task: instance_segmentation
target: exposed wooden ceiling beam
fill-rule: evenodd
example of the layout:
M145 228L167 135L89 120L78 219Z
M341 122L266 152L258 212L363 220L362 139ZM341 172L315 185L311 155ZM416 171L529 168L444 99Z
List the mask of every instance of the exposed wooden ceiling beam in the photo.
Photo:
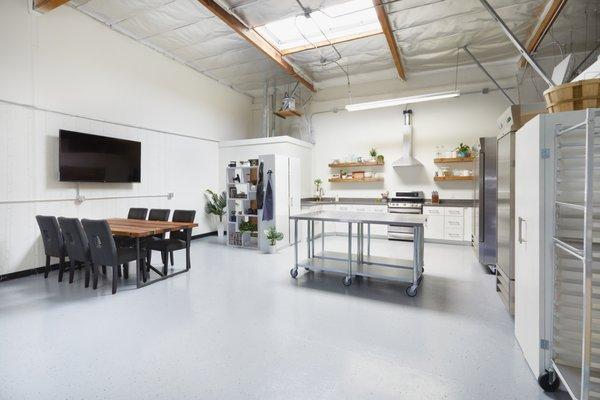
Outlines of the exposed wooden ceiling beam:
M406 76L398 48L389 20L387 13L381 0L372 0L380 23L384 34L388 43L398 74L401 79L406 80Z
M280 52L284 56L304 51L327 46L365 38L381 34L384 32L381 30L374 30L372 31L364 32L362 33L344 36L328 40L319 41L314 43L314 45L309 44L295 47L283 50Z
M234 16L228 12L213 0L196 0L201 4L211 11L215 15L249 43L255 47L270 59L274 61L278 66L309 89L314 92L316 91L313 83L304 78L296 72L293 66L285 60L280 52L257 32L253 29L248 28Z
M535 52L543 39L554 23L567 2L567 0L549 0L532 33L526 43L525 47L529 54ZM525 59L521 58L518 65L522 68L526 65Z
M33 0L33 6L34 10L39 12L41 13L45 13L49 12L58 7L68 2L70 0Z

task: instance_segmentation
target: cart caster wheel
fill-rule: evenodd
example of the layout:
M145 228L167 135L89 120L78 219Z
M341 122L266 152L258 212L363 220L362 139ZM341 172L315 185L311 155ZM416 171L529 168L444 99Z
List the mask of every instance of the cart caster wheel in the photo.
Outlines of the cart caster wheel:
M348 277L345 277L343 282L344 286L350 286L352 283L352 278L347 276Z
M307 267L305 267L303 268L307 271L309 271L311 270Z
M547 371L538 377L538 382L541 388L546 392L555 392L559 388L560 384L560 380L556 374Z
M290 273L291 277L295 279L295 277L296 279L298 275L298 271L297 268L292 268L290 271Z
M406 289L406 294L410 297L415 297L417 294L417 287L411 286Z

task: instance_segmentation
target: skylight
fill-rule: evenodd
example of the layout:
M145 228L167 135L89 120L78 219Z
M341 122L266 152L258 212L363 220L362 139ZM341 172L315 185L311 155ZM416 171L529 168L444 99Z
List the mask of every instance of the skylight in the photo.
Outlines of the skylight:
M309 19L302 15L272 22L255 29L281 51L301 46L311 46L320 42L351 36L378 32L382 32L372 0L352 0L347 2L311 12Z

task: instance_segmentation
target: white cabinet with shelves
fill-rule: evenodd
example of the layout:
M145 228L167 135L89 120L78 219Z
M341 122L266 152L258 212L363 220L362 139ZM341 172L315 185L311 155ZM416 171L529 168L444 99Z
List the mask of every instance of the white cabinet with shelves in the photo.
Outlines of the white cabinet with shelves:
M472 207L457 207L425 206L422 211L427 217L427 223L425 227L425 239L440 240L451 242L470 242L471 235Z

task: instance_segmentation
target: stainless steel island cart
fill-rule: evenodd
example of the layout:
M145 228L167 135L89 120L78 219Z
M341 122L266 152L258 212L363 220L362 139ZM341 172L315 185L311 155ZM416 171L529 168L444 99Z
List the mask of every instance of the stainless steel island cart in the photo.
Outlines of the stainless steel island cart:
M300 267L313 271L321 271L344 274L344 285L349 286L354 276L361 276L403 282L411 284L406 290L407 295L412 297L416 296L423 272L424 232L424 224L427 218L422 215L388 214L361 212L320 211L293 215L289 219L294 221L294 227L295 237L298 237L298 231L299 221L307 221L307 259L299 263L299 244L296 240L294 251L294 265L290 271L291 277L296 278ZM409 260L375 256L370 254L370 224L402 226L412 228L414 233L413 250L413 258ZM325 251L325 231L324 226L325 222L336 223L348 223L348 248L347 253ZM321 253L315 253L315 221L321 222ZM356 249L353 254L353 228L356 224ZM364 251L365 235L365 225L367 225L367 252Z

